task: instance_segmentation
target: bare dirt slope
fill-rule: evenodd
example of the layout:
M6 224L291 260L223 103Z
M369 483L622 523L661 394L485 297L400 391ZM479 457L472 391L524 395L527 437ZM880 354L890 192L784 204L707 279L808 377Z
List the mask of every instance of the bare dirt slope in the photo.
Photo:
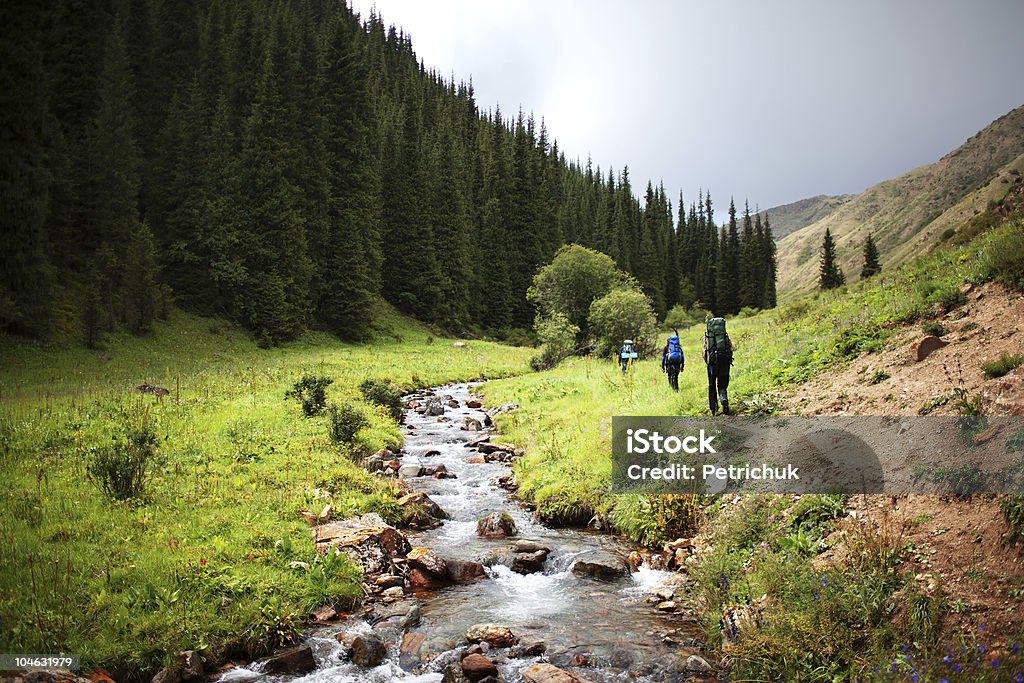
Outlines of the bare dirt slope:
M995 657L1024 632L1024 551L1004 542L1008 527L995 496L977 496L967 499L934 495L905 496L858 496L851 500L851 524L861 520L889 527L898 525L907 548L905 568L915 576L921 592L941 590L947 609L943 623L944 633L951 643L956 633L970 633L984 642ZM1024 297L997 284L987 284L968 293L968 304L940 319L948 332L942 339L949 343L918 363L912 359L909 346L924 335L918 327L900 328L884 352L862 355L844 369L826 374L797 388L786 400L788 414L836 414L917 415L928 402L939 403L961 380L969 396L995 394L993 390L1009 381L1024 382L1020 369L1010 380L987 380L980 366L1005 354L1024 355ZM934 407L931 414L957 414L952 401ZM840 543L819 559L841 558L844 552ZM872 385L876 371L883 371L890 376Z

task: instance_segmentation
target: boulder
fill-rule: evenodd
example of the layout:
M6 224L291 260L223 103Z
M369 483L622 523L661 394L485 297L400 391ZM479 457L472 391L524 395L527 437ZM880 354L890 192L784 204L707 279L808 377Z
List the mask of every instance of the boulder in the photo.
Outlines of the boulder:
M205 663L203 657L199 653L194 650L180 651L176 656L176 663L180 667L182 679L186 681L203 679L205 672Z
M424 406L425 414L429 416L440 416L444 414L445 410L445 406L441 399L435 397L429 399Z
M400 653L406 655L417 655L426 639L425 634L418 632L408 632L403 635L400 645Z
M424 465L421 469L421 476L431 476L437 478L447 478L449 473L445 465L441 464L436 465ZM440 477L437 475L443 475Z
M501 442L488 442L486 443L480 443L477 447L478 451L486 455L489 455L498 452L506 453L513 456L517 450L513 444Z
M461 667L464 674L471 682L476 683L489 676L496 677L498 674L497 666L490 660L480 654L471 654L462 659L461 663Z
M460 406L459 402L453 398L452 398L447 401L448 408L449 407L454 409L458 409Z
M523 672L523 677L524 683L590 683L587 680L578 676L547 663L540 663L532 666Z
M471 448L475 448L489 441L492 436L489 434L484 434L477 437L466 443L466 447Z
M985 415L1024 417L1024 365L1001 378L985 383L982 393L982 410Z
M417 464L407 464L401 466L398 471L398 476L405 478L413 478L421 476L424 476L424 466Z
M425 493L421 492L413 492L402 497L396 502L402 510L404 523L416 529L432 529L441 525L443 519L451 518L442 508Z
M480 420L473 418L469 416L464 416L463 421L462 430L467 431L473 431L477 432L482 430L483 426Z
M424 547L416 547L411 549L407 556L408 563L412 567L421 569L437 577L442 577L446 576L446 563L444 559L432 551Z
M439 576L419 568L412 568L407 575L407 579L414 589L423 589L427 590L440 588L447 585L447 576L443 575Z
M515 535L518 531L514 520L508 512L493 512L478 520L476 534L484 538L500 538Z
M915 362L920 362L924 360L933 352L949 344L936 336L932 335L928 335L911 345L910 350L911 359Z
M361 634L356 636L352 643L351 661L357 665L362 667L369 668L378 666L387 657L387 648L383 641L377 636L373 634Z
M468 583L477 581L487 577L484 567L481 563L471 561L449 560L445 560L448 580L457 583Z
M572 569L572 573L577 576L593 578L608 581L620 579L630 575L630 569L626 559L617 554L603 550L591 550L577 557Z
M488 415L492 417L503 414L509 413L519 408L519 405L515 403L507 403L488 411Z
M495 624L477 624L470 627L466 633L466 640L471 643L486 643L493 647L509 647L518 643L518 637L513 633L509 627Z
M474 409L481 409L482 405L481 401L475 399L467 400L465 404L467 408Z
M538 657L542 655L546 652L546 643L543 641L533 641L535 642L518 645L509 652L510 657L522 658L533 657Z
M364 515L313 527L313 533L317 552L325 553L332 548L338 548L356 563L362 567L366 576L373 577L389 572L395 557L405 557L411 548L404 534L388 524L376 513L369 513Z
M280 651L257 662L260 671L270 674L305 674L315 669L316 664L310 645L301 645Z

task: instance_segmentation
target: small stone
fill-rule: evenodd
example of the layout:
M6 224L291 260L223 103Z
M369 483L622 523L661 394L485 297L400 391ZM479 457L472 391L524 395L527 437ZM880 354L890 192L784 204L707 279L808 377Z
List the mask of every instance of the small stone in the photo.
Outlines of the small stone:
M508 512L493 512L477 521L477 535L486 538L500 538L515 535L518 531L514 520Z
M470 681L476 683L489 676L497 676L498 670L495 664L481 654L471 654L462 659L461 664L463 672Z
M471 643L478 643L485 642L494 647L510 647L518 642L518 637L513 633L509 627L493 624L477 624L470 627L466 633L466 640Z
M419 605L414 605L402 618L399 625L404 629L417 627L421 620L421 609Z
M272 674L305 674L315 669L316 664L309 644L282 650L258 662L262 672Z
M698 655L690 655L686 661L686 670L689 671L699 673L710 673L713 671L713 667L703 658Z
M481 401L472 399L466 401L466 407L472 409L481 409L482 405Z
M910 350L911 359L915 362L920 362L926 359L933 352L947 345L948 343L933 335L929 335L924 337L919 341L911 345Z
M427 572L436 576L441 577L446 575L446 564L444 559L432 551L424 547L415 547L407 554L407 560L411 566L420 568Z
M314 610L312 615L316 621L323 622L329 621L337 617L337 611L332 607L328 605L324 605Z
M663 612L668 612L675 611L676 607L676 602L669 600L656 604L656 609Z

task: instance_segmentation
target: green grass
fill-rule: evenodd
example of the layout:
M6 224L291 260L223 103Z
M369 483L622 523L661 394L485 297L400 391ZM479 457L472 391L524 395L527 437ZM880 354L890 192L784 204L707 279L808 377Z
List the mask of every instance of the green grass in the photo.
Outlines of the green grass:
M293 636L311 609L326 603L349 608L361 597L358 569L346 560L316 557L300 507L318 512L329 501L336 519L373 510L397 522L394 488L353 464L351 456L401 444L402 437L386 406L367 404L358 386L366 379L389 379L405 389L525 371L530 351L470 340L459 348L385 309L374 342L356 347L317 333L277 349L263 350L244 334L217 321L175 312L148 337L111 336L100 354L80 348L42 347L10 338L0 339L0 475L5 483L0 518L0 652L81 652L85 666L105 666L120 680L143 680L155 665L183 649L207 649L215 658L257 655ZM96 450L105 448L126 421L146 420L156 432L159 466L141 498L113 503L87 480L87 465ZM283 395L305 372L332 377L327 402L357 406L369 420L350 444L334 445L329 438L329 413L304 418L299 403ZM171 393L161 400L133 391L142 381L166 387Z
M982 369L987 378L991 379L1001 377L1024 364L1024 355L1011 355L1003 353L996 361L987 362L982 365Z

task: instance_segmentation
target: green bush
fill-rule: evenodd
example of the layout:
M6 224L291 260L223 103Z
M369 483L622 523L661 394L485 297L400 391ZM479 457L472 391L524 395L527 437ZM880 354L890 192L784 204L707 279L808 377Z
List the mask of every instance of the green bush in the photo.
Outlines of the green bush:
M140 497L159 464L157 456L157 435L147 413L144 412L125 425L114 438L111 445L96 449L92 452L86 470L88 480L112 500L126 500Z
M965 294L961 292L958 286L951 286L936 289L925 298L926 303L933 306L937 305L947 313L966 303L967 299Z
M360 390L365 400L370 403L386 408L393 419L400 421L404 413L401 390L394 384L386 380L368 379L361 383Z
M361 410L352 404L347 403L339 405L333 404L328 407L329 425L329 438L335 445L350 444L360 430L369 424L369 420Z
M655 315L648 299L642 292L632 289L616 289L591 304L588 322L595 341L595 353L602 356L612 353L618 348L624 339L632 339L637 350L640 355L650 354L654 349L653 340L657 332Z
M542 345L539 353L530 359L530 364L533 369L539 371L552 368L575 351L576 339L580 329L569 321L568 317L560 313L555 313L547 317L538 316L535 323L536 333Z
M940 337L946 334L946 330L944 326L937 321L929 320L922 322L921 327L922 330L925 334Z
M1001 377L1007 374L1018 367L1024 364L1024 355L1010 355L1003 353L997 360L981 364L985 375L990 379Z
M334 380L328 377L306 374L285 393L285 398L293 398L300 401L303 413L307 417L312 417L320 413L326 405L326 389Z

